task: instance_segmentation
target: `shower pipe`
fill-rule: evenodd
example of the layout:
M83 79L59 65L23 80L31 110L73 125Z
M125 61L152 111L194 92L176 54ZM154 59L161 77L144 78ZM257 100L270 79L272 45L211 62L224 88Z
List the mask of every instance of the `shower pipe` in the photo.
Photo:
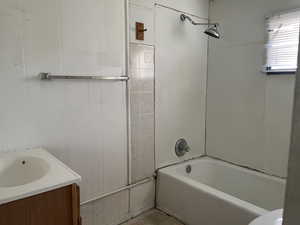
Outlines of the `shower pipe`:
M191 18L190 17L185 15L186 14L182 14L180 17L183 22L185 19L186 19L190 21L190 23L192 23L194 25L208 25L219 26L219 23L200 23L196 22Z
M172 7L160 4L158 3L156 3L153 5L161 7L177 12L192 16L200 19L209 20L209 18L207 17L201 17L197 15L190 13L180 10L176 9L177 8L172 8Z

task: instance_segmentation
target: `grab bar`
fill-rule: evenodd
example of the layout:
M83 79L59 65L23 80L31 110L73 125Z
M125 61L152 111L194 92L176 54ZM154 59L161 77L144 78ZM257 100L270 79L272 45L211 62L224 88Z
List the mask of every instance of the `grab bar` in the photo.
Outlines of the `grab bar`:
M130 77L126 76L107 76L89 75L77 75L59 74L54 74L42 72L42 73L39 74L39 78L42 80L46 80L61 79L70 79L93 80L99 80L116 81L128 81Z

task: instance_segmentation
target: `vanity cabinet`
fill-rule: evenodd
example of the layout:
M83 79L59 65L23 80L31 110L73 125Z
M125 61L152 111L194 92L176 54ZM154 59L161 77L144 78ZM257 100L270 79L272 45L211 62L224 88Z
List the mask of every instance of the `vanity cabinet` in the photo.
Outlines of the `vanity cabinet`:
M79 185L73 184L64 187L39 194L23 199L18 200L7 203L0 206L0 225L81 225L80 208L80 194Z

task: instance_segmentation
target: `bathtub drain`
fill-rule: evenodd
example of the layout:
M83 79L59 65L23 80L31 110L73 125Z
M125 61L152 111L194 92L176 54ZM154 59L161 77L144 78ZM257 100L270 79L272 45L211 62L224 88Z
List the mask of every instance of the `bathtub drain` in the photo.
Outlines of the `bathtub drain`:
M191 165L187 165L186 168L186 173L190 174L192 171L192 166Z

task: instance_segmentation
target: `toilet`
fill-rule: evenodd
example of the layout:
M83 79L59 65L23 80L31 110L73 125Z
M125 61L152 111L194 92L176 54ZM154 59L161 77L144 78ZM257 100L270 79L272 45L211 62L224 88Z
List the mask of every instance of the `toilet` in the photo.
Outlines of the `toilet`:
M249 225L282 225L283 223L283 209L279 209L266 214L260 217L259 217L250 223Z

